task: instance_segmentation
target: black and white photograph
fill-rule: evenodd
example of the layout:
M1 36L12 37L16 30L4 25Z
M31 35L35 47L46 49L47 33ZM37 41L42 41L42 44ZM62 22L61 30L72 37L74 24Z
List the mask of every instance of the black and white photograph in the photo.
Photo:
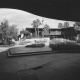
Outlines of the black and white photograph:
M75 0L30 0L5 0L7 1L1 0L0 3L0 80L80 80L80 6L79 1Z

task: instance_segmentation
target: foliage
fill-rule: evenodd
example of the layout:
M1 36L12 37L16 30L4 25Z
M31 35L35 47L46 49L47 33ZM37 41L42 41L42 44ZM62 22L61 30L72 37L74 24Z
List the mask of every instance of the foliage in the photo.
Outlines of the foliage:
M58 24L58 28L61 28L59 29L64 28L68 28L69 26L69 22L64 22L64 25L61 23Z
M35 34L36 36L39 35L39 28L38 27L42 24L40 20L38 19L34 20L33 21L31 24L33 27L34 29L35 27Z
M44 47L46 45L42 43L35 43L37 44L33 43L35 44L31 44L24 47L30 47L34 48L39 47Z
M74 25L74 29L76 30L80 30L80 22L75 22Z
M74 23L76 26L80 26L80 22L76 22Z
M80 46L80 45L77 45L79 44L75 41L68 40L64 39L52 39L50 42L49 47L53 49L74 49L78 48L79 50Z
M16 25L13 25L9 27L9 34L10 32L9 37L15 39L17 38L18 30Z
M43 30L49 31L50 30L50 26L47 24L45 24Z
M63 24L61 23L59 23L58 26L59 29L64 28Z
M4 44L10 44L11 42L10 41L11 39L15 39L17 37L18 29L17 30L16 25L14 25L10 26L8 20L5 19L2 23L1 21L0 29L1 39Z
M38 28L39 25L41 25L41 23L39 19L35 19L37 20L33 20L32 24L30 24L34 27L32 28Z
M50 26L47 24L45 24L42 32L43 37L45 35L49 35L50 31Z
M68 28L69 26L69 22L64 22L64 28Z

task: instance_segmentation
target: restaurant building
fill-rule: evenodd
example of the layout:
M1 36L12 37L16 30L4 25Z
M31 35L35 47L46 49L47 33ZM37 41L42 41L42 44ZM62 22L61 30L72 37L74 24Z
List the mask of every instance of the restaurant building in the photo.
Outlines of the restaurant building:
M55 28L57 29L53 28L49 28L51 29L48 31L44 31L43 28L39 28L39 36L42 37L50 37L51 39L54 38L62 38L71 40L75 40L79 38L80 36L80 31L77 31L73 28L75 27L70 27L66 28L61 28L63 29ZM35 29L33 28L26 28L26 30L27 30L31 33L32 33L33 36L35 32Z

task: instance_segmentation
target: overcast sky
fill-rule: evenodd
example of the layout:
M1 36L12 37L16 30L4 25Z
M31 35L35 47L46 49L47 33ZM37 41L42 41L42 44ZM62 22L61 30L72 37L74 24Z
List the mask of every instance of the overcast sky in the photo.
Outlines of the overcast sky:
M19 29L19 30L23 29L27 27L32 27L31 24L32 21L38 18L39 18L41 21L43 17L44 20L44 25L46 23L52 28L57 28L58 27L58 23L64 23L65 21L53 19L47 18L36 15L30 13L25 11L15 9L1 8L0 9L0 24L4 19L8 19L8 20L11 26L11 24L16 24ZM69 25L72 26L74 22L70 21L67 21L71 24ZM41 25L40 27L42 27Z

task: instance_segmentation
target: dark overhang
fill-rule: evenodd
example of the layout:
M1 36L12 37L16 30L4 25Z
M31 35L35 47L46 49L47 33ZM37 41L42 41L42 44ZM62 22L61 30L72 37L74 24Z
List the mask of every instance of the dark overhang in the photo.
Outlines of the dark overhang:
M55 19L63 20L74 21L80 21L80 3L76 0L7 0L3 1L5 0L0 0L0 8L11 8L23 10L34 14L37 15L44 17Z

